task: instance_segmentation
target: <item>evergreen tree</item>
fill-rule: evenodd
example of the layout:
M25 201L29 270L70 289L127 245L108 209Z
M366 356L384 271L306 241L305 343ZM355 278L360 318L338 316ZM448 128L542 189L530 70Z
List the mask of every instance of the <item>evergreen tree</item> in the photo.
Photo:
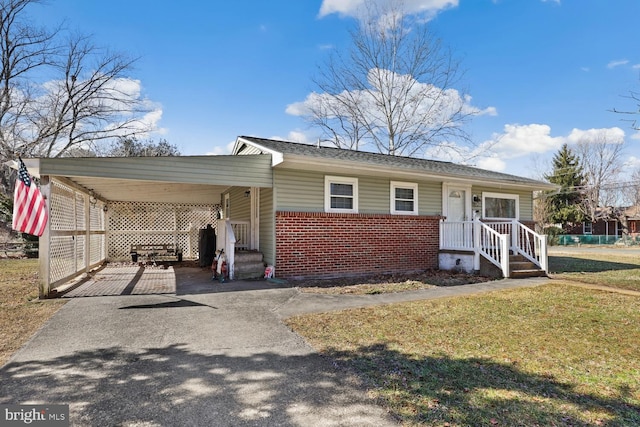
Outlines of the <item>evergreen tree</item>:
M548 181L561 187L558 192L550 192L546 195L549 207L547 219L549 223L574 224L582 222L586 219L584 213L579 209L583 198L582 190L586 182L579 159L565 143L553 157L553 173L544 176Z

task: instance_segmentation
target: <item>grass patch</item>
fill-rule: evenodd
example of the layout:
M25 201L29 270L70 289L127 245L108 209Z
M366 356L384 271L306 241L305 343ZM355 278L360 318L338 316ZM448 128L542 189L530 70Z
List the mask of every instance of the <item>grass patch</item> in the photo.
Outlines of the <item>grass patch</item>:
M323 353L340 364L361 374L376 396L407 425L450 426L572 425L577 426L613 425L620 426L640 426L640 321L640 298L620 294L587 290L559 284L551 284L539 287L498 292L478 296L426 301L297 317L288 320L289 325Z
M576 281L589 284L607 286L636 291L640 291L640 256L611 253L607 254L585 254L573 256L549 256L549 274L551 278Z
M61 300L50 300L42 301L38 300L38 259L0 259L0 367L4 364L14 352L20 348L65 302Z

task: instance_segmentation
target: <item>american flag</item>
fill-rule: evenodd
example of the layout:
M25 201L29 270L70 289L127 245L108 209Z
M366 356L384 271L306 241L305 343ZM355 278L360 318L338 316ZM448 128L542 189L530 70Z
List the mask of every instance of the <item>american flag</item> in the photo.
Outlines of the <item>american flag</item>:
M27 169L22 159L19 159L19 171L15 186L12 228L15 230L33 235L40 236L44 233L48 219L48 213L46 204L40 192L29 176Z

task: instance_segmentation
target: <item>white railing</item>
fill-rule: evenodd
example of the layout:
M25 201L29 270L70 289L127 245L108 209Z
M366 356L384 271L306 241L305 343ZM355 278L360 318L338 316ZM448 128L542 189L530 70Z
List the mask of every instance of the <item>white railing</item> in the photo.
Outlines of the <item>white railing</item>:
M229 279L233 280L235 273L235 253L236 249L250 249L250 221L233 221L226 219L223 227L218 226L217 243L216 247L224 249L227 264ZM217 224L220 225L220 220Z
M448 221L440 220L440 249L447 250L465 250L472 251L474 250L473 237L473 222L469 221Z
M474 269L480 270L480 254L502 270L503 277L507 278L510 274L509 267L509 248L508 244L509 238L508 234L502 234L477 219L473 221L474 227Z
M541 269L548 273L548 266L547 245L546 236L537 233L528 227L516 220L506 222L486 222L487 225L502 234L508 234L511 236L510 243L510 248L513 253L522 255Z
M541 269L548 273L548 265L547 242L546 235L540 235L528 227L514 220L513 227L515 231L512 235L512 239L516 248L517 252L535 264Z
M250 250L250 221L231 221L231 226L233 230L235 237L236 241L235 248L243 250Z
M477 271L480 267L480 254L501 269L505 277L509 277L509 252L520 254L543 270L548 273L548 260L546 236L538 234L516 220L510 221L482 222L477 218L472 221L447 221L441 220L440 227L440 250L461 250L474 252L474 267Z

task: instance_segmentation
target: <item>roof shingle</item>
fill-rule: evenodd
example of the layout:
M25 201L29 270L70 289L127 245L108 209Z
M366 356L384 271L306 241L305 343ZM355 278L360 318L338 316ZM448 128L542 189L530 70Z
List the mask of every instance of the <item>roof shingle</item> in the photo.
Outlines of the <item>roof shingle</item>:
M512 184L532 186L538 188L553 188L552 184L524 177L491 171L469 166L448 162L367 152L312 145L285 141L245 136L241 136L242 139L270 150L282 153L286 159L286 154L310 157L319 159L349 161L402 169L418 170L427 173L455 177L482 180L500 181Z

